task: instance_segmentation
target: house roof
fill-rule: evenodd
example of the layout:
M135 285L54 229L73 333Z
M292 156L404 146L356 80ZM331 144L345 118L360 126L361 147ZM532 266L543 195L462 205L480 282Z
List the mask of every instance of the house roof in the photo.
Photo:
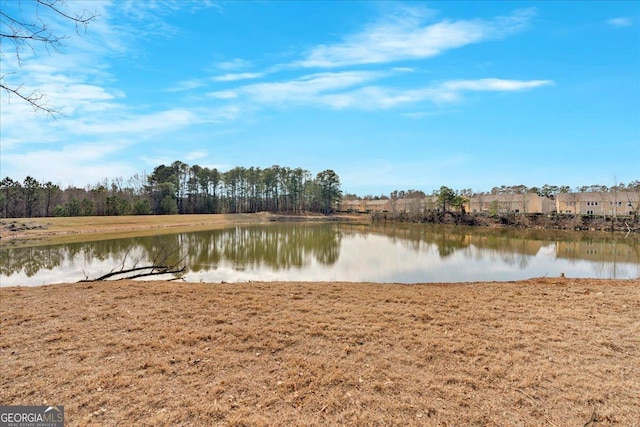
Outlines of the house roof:
M594 201L601 202L625 201L638 202L640 199L640 192L619 191L617 192L588 192L566 193L560 193L556 195L557 200L561 202L590 202Z
M518 202L524 200L530 201L533 199L545 198L534 193L526 193L522 194L487 194L477 195L470 198L470 203L489 202L497 201L498 202Z
M390 200L383 199L381 200L370 200L366 202L366 205L383 205L391 202L390 201Z

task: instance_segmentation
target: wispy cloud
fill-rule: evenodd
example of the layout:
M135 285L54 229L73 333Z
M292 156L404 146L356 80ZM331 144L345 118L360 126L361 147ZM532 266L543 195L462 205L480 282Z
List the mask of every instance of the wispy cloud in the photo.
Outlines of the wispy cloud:
M528 81L510 80L491 78L485 78L487 79L469 80L458 80L446 82L440 86L440 89L447 91L462 91L466 90L473 91L515 91L533 88L551 84L554 82L547 80L532 80Z
M289 81L268 83L258 83L244 86L238 91L248 96L254 101L269 104L287 102L287 103L296 102L307 104L319 95L329 92L337 91L370 81L374 80L380 77L382 73L367 71L350 71L352 72L321 73L303 76L297 79Z
M82 184L108 176L128 175L139 171L135 165L136 158L130 161L112 160L134 145L196 125L234 120L240 112L234 105L204 108L195 106L149 109L149 106L130 106L127 102L127 94L120 90L116 76L112 74L109 64L113 58L121 58L125 55L136 57L142 49L140 41L146 37L171 37L179 31L163 24L165 16L176 8L202 8L201 2L115 2L76 1L61 4L70 15L85 9L98 15L87 29L87 34L72 35L72 29L55 19L46 22L58 34L71 34L65 39L61 54L37 50L21 52L21 64L16 56L8 53L1 60L6 84L17 87L21 85L27 93L38 89L47 96L43 101L49 107L60 110L62 114L56 121L42 116L35 117L32 109L27 103L3 93L0 100L2 112L2 169L17 178L43 171L42 179L56 176L65 184ZM182 81L168 91L188 90L204 85L204 81L195 79ZM83 141L75 145L67 141Z
M213 82L230 82L255 79L262 77L266 73L258 72L250 73L249 71L244 73L229 73L212 77L200 79L196 78L197 79L184 80L177 83L175 85L164 90L164 92L182 92L201 88L207 86Z
M606 21L606 23L610 25L611 26L618 28L629 27L633 25L633 19L629 17L616 17L618 18L613 18Z
M24 52L22 68L10 54L3 58L3 72L18 70L18 74L6 76L17 85L27 82L26 90L40 89L48 94L52 108L61 108L64 115L58 121L34 120L29 106L14 99L2 98L2 165L10 165L10 173L16 177L38 169L72 184L81 178L80 184L106 176L128 175L139 171L134 165L137 160L114 162L113 158L137 144L144 144L206 124L231 122L266 107L298 108L308 106L329 109L378 110L409 106L421 111L458 102L468 93L474 91L510 92L535 88L551 84L549 80L506 80L497 78L438 81L418 81L416 69L395 61L428 58L465 45L497 39L525 28L536 12L530 9L489 20L446 20L426 24L434 15L412 9L346 37L340 43L317 46L297 58L302 58L280 75L276 66L255 72L251 62L238 58L219 63L177 83L163 91L173 93L197 89L208 96L192 97L187 104L174 95L164 107L127 104L127 99L109 65L113 58L144 56L143 40L149 37L172 37L182 31L164 22L166 15L183 4L196 9L198 2L142 2L140 9L137 2L88 2L68 2L70 6L95 10L99 17L90 27L87 37L72 37L67 40L63 60L57 55L36 57L30 52ZM377 69L311 73L305 67L328 68L342 66L392 63L383 71ZM186 161L204 159L208 154L206 150L183 150ZM421 113L405 113L414 119L431 113ZM84 142L66 146L69 140Z
M410 89L389 87L369 84L390 75L390 73L360 71L354 72L331 72L308 75L295 80L271 83L260 83L248 85L227 92L213 92L208 95L220 98L242 98L251 103L259 102L263 104L289 106L298 105L325 106L334 109L386 109L423 102L430 102L436 104L448 104L460 101L464 96L464 92L477 91L508 92L525 90L553 84L551 80L510 80L493 78L470 80L454 80Z
M222 75L213 77L212 80L215 81L223 81L221 82L234 81L254 79L261 77L265 74L261 72L246 72L244 73L229 73Z
M234 58L233 60L216 63L216 68L227 71L235 71L247 69L252 66L251 62L240 58Z
M192 161L200 159L207 157L208 153L207 151L203 150L195 150L197 151L192 151L187 153L184 155L184 159L188 161Z
M419 111L400 114L403 116L412 119L421 119L426 117L437 116L442 114L444 113L440 110L436 110L432 111Z
M111 143L98 146L94 144L73 144L67 145L58 150L51 149L35 150L24 153L9 153L3 155L3 161L12 165L12 175L17 177L30 175L39 180L48 180L52 177L58 177L56 182L65 185L78 185L83 186L91 182L96 182L105 177L130 176L137 172L136 168L120 161L109 160L108 156L115 153L121 149L120 145L116 141Z
M168 22L167 17L178 12L182 12L195 13L204 9L222 9L218 2L206 0L158 0L150 1L128 0L117 0L108 2L110 6L117 6L118 13L121 19L125 17L126 21L116 26L114 22L110 23L113 27L124 29L126 33L132 35L137 38L146 39L151 37L168 38L172 38L183 33L184 29L173 25Z
M232 90L227 90L225 91L216 91L207 93L207 96L219 99L234 99L239 97L238 93Z
M422 17L415 14L407 16L402 19L393 19L373 25L358 33L345 37L343 42L331 45L320 45L312 49L304 59L294 63L294 66L327 68L361 64L372 64L433 57L447 50L457 48L474 43L498 39L510 34L527 28L531 19L536 13L534 8L514 11L510 16L498 17L490 21L482 20L444 20L431 24L425 24Z
M386 109L423 102L430 102L436 104L449 104L461 101L467 91L483 91L506 92L523 90L553 84L547 80L538 80L526 81L495 79L487 79L452 81L445 82L437 85L411 89L399 89L374 86L365 87L337 95L328 94L320 98L321 101L334 108L381 109Z
M202 87L206 85L202 80L196 79L187 80L181 81L177 83L172 87L168 88L163 91L167 92L178 92L190 90L195 89Z
M147 138L152 135L175 129L192 125L200 120L193 112L181 109L173 109L146 114L139 114L132 117L122 116L115 120L109 121L105 120L101 117L94 121L88 116L81 120L67 120L60 122L60 126L66 127L68 132L73 134L102 136L110 134L127 135L143 135Z

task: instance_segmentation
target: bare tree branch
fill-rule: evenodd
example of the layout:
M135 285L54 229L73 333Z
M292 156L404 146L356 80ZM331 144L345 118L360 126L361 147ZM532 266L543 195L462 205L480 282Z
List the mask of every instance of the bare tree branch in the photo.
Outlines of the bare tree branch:
M80 35L80 29L86 30L89 23L99 15L85 10L79 13L71 14L65 11L66 2L59 0L27 0L35 3L35 15L26 19L22 17L12 16L0 9L0 55L4 56L8 50L13 52L21 69L23 62L21 54L26 49L36 52L36 46L44 46L48 52L54 51L60 54L62 46L62 41L69 36L56 34L46 21L48 11L50 15L61 17L67 22L75 25L75 32ZM47 106L47 96L39 90L25 90L24 83L16 85L8 83L7 76L15 73L7 73L0 76L0 90L4 91L9 95L8 103L13 95L32 106L35 111L42 112L54 118L61 114L60 109ZM14 47L10 50L6 48L6 42L11 42Z
M31 105L34 110L42 112L52 117L55 117L61 113L59 109L53 108L47 106L47 99L45 95L38 90L31 91L30 93L23 91L23 85L13 88L7 86L1 83L4 78L0 77L0 89L5 90L9 95L9 101L12 94L14 95Z
M105 281L113 278L117 276L123 276L113 280L134 279L144 277L159 275L184 273L186 269L184 262L187 257L188 252L175 263L171 265L167 263L168 258L173 254L179 252L179 249L169 251L163 246L155 256L151 265L142 266L138 267L136 262L133 267L125 268L126 261L129 255L130 248L125 254L118 270L114 267L110 272L91 280L85 272L85 279L79 282Z
M108 273L94 279L85 279L80 282L93 281L104 281L115 276L122 275L127 275L117 280L131 279L155 275L170 274L175 274L185 272L187 267L181 267L170 265L154 265L150 266L145 266L119 270ZM130 275L130 273L142 272L146 270L150 270L146 272Z

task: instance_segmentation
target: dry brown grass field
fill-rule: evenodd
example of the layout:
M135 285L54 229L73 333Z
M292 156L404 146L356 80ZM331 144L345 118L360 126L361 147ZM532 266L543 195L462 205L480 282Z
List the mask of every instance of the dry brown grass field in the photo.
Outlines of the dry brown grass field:
M35 287L1 288L0 368L1 372L0 403L5 404L64 404L67 426L164 426L379 425L476 426L640 426L640 280L548 279L521 282L411 285L338 283L278 283L200 284L131 281L84 283Z

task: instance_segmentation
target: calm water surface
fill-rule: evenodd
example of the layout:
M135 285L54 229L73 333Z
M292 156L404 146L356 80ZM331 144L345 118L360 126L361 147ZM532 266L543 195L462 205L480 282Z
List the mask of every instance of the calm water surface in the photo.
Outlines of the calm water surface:
M440 226L412 225L365 226L338 224L273 224L266 226L235 227L227 229L147 237L116 239L93 242L14 248L5 246L0 249L0 285L5 286L27 286L77 281L86 278L94 278L118 268L147 265L168 253L168 263L182 263L188 268L183 277L189 282L306 281L360 281L410 283L425 282L502 281L564 274L569 277L616 278L640 278L640 237L634 236L539 231L497 230Z

